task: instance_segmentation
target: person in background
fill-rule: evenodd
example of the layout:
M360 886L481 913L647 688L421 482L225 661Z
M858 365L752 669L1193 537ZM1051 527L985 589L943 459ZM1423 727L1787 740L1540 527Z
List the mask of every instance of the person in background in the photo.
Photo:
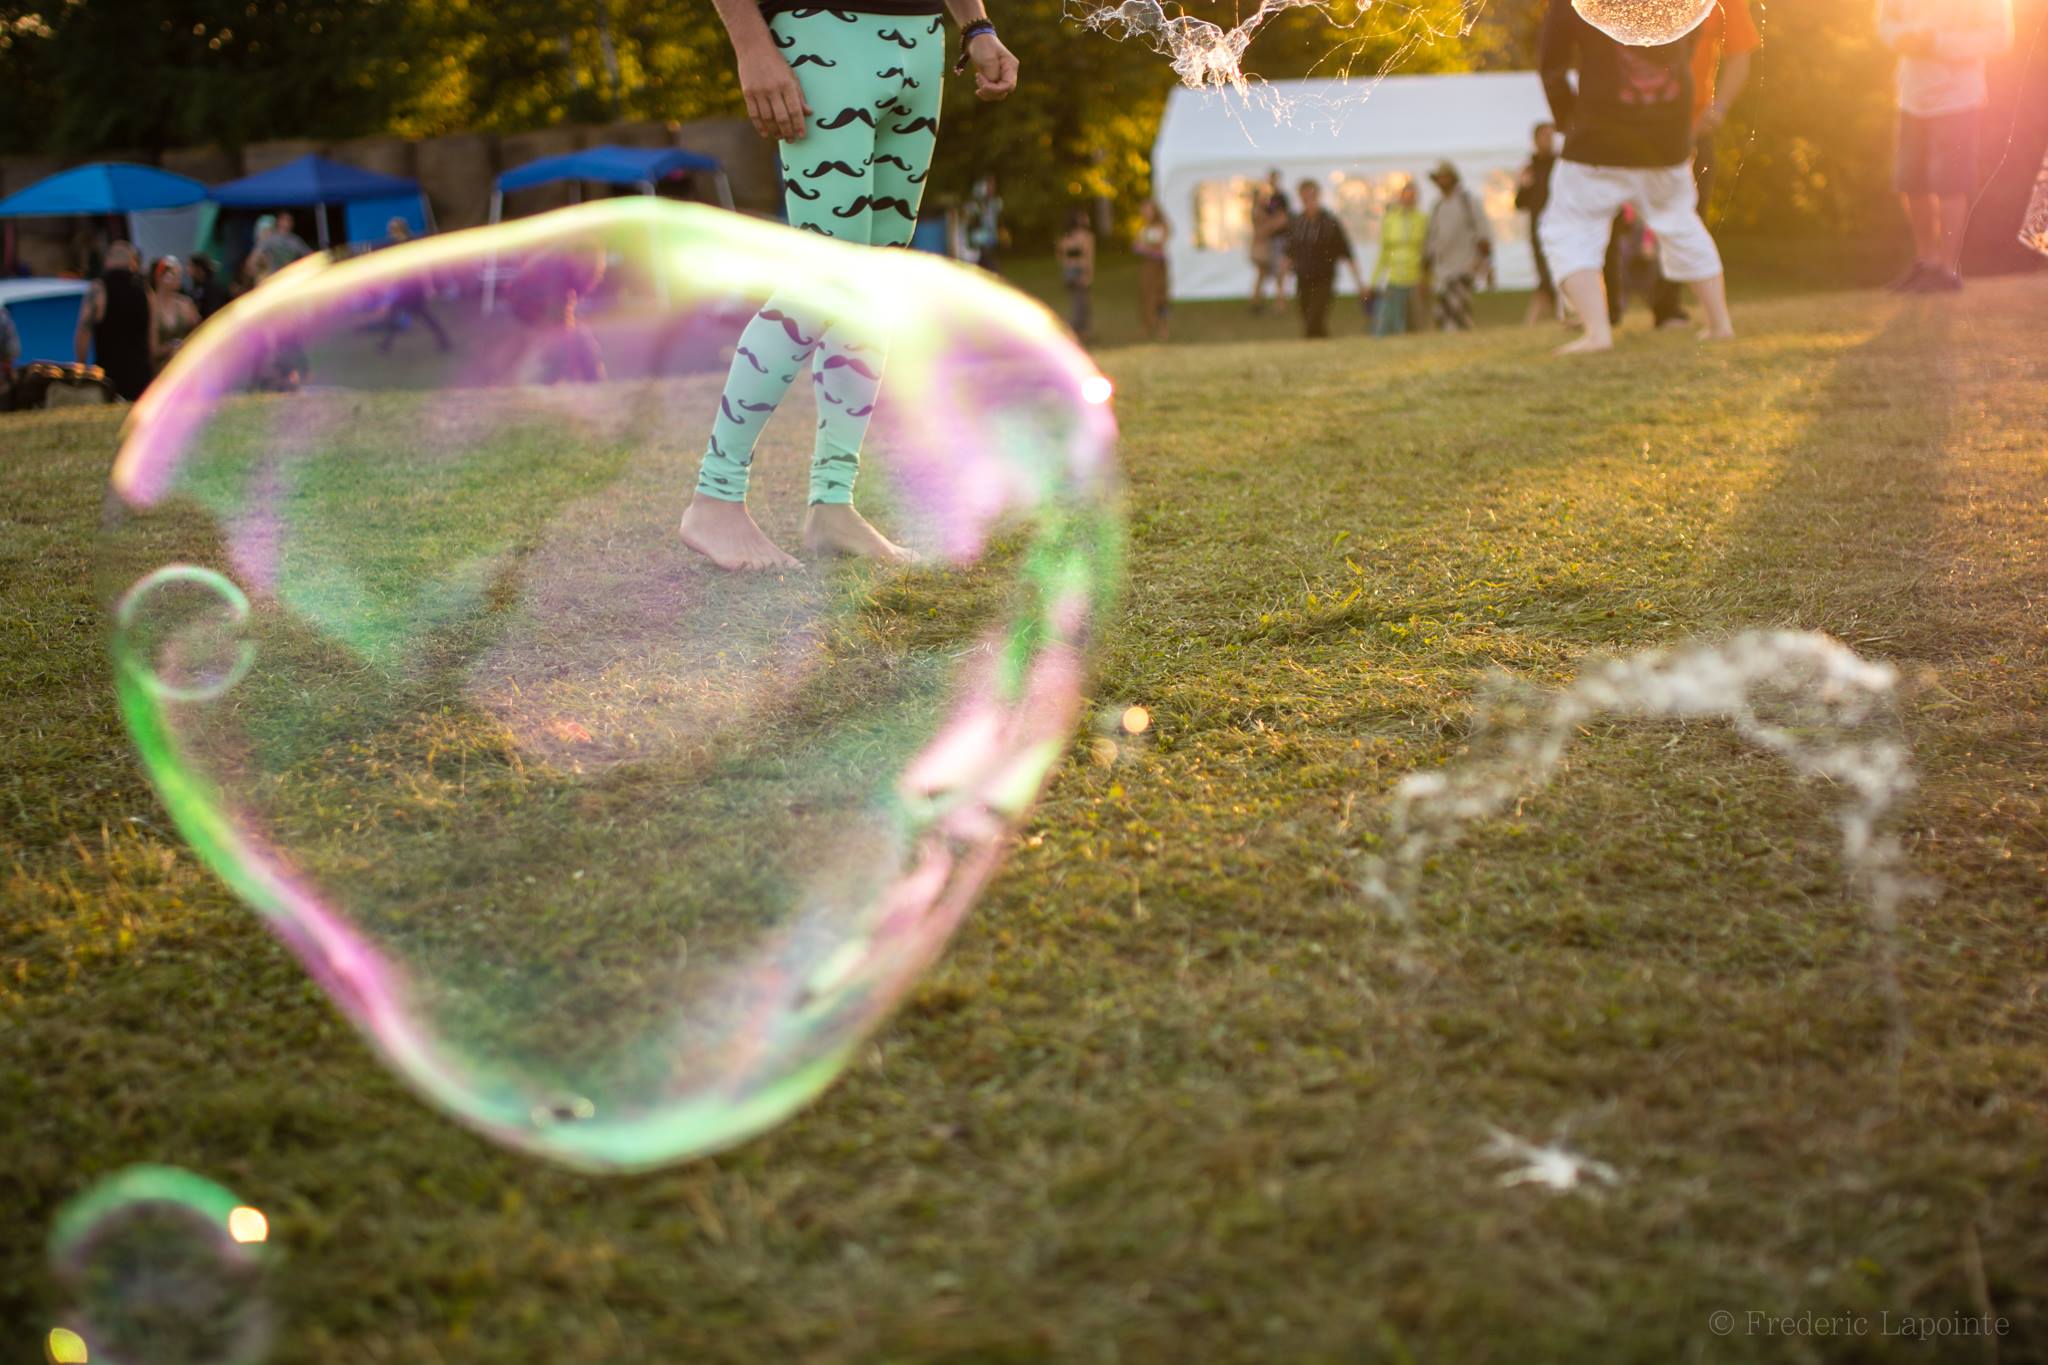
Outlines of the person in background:
M1650 301L1654 316L1656 292L1662 282L1654 236L1646 227L1633 204L1624 204L1614 217L1603 274L1607 295L1610 326L1619 326L1633 297L1640 296Z
M1530 239L1538 279L1525 322L1530 325L1558 320L1561 311L1555 282L1542 247L1539 228L1542 212L1549 199L1551 181L1556 161L1556 126L1551 122L1536 124L1532 132L1533 155L1520 174L1515 201L1516 208L1528 212Z
M1096 240L1085 208L1077 206L1070 211L1066 226L1055 245L1063 283L1069 296L1069 322L1074 334L1085 344L1089 341L1092 329L1092 288L1094 277Z
M981 268L993 274L1000 274L999 261L1001 242L1001 217L1003 202L997 192L995 178L985 174L976 181L966 208L966 243L970 260Z
M414 275L395 287L379 328L382 334L378 349L381 354L389 354L397 335L416 321L433 334L440 352L447 353L453 349L449 336L428 305L429 281L425 275ZM387 222L387 245L399 245L411 239L410 227L404 218L394 217Z
M1171 238L1171 226L1156 200L1147 200L1141 211L1141 222L1132 247L1138 259L1138 306L1141 328L1146 340L1162 342L1168 339L1169 285L1168 249Z
M1427 219L1419 207L1419 191L1413 178L1404 183L1395 203L1383 215L1380 226L1380 244L1373 277L1377 295L1373 316L1373 335L1378 338L1407 332L1410 303L1422 274L1424 249L1428 228Z
M1894 180L1914 241L1915 261L1890 287L1900 292L1953 292L1961 289L1960 260L1970 200L1979 187L1977 149L1982 111L1988 100L1985 60L2011 47L2015 35L2011 0L1879 0L1879 37L1899 58L1896 81L1899 116Z
M1298 187L1301 210L1290 225L1284 240L1289 263L1294 274L1305 338L1325 338L1329 336L1327 317L1335 280L1336 265L1341 261L1349 267L1356 290L1362 295L1366 291L1349 238L1340 221L1320 204L1320 188L1313 180L1303 180Z
M0 389L11 388L15 370L22 358L22 346L17 329L9 313L4 307L0 307Z
M1693 172L1703 221L1710 205L1715 167L1715 137L1747 81L1753 53L1761 49L1761 39L1745 0L1719 0L1696 31L1693 61ZM1661 328L1686 326L1690 320L1683 306L1682 286L1660 275L1652 301L1657 326Z
M188 266L188 289L201 320L209 318L228 303L228 290L217 265L208 255L201 253L191 257Z
M196 304L183 290L182 265L176 257L166 256L159 259L150 270L149 285L152 320L150 336L150 356L152 373L160 372L182 346L184 341L201 321Z
M1472 295L1479 275L1491 273L1491 229L1484 212L1470 190L1463 186L1456 167L1444 160L1431 172L1431 179L1441 195L1431 212L1423 251L1434 283L1436 321L1439 329L1464 331L1473 328Z
M1264 185L1253 188L1251 209L1251 257L1255 272L1252 306L1253 313L1265 312L1267 282L1271 280L1273 300L1277 303L1285 300L1289 260L1286 249L1286 241L1293 210L1285 191L1281 170L1272 169Z
M285 267L312 254L311 248L295 233L293 216L288 212L274 216L266 215L258 219L256 227L256 240L244 269L247 282L253 287Z
M1579 16L1570 0L1549 0L1541 39L1540 73L1553 114L1566 138L1539 229L1543 246L1561 290L1586 327L1583 336L1559 349L1559 355L1610 350L1614 341L1602 271L1614 216L1625 203L1636 203L1656 236L1666 277L1691 284L1706 316L1703 340L1733 337L1719 250L1698 212L1698 191L1691 172L1691 35L1658 47L1624 47Z
M140 261L134 247L126 241L114 241L107 249L105 267L100 278L92 283L82 303L74 339L75 358L79 364L98 364L119 397L131 402L139 398L152 377L151 361L154 314L150 293L140 274Z

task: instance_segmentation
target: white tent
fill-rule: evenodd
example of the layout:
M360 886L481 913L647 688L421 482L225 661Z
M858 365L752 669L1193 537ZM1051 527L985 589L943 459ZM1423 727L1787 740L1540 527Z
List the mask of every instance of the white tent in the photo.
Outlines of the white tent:
M1532 288L1536 277L1525 216L1513 208L1516 178L1531 153L1531 128L1550 117L1539 76L1532 72L1389 76L1377 81L1306 80L1269 82L1247 99L1230 92L1172 91L1155 145L1152 166L1154 193L1173 225L1170 259L1173 298L1198 299L1249 295L1254 276L1249 257L1251 195L1255 183L1276 167L1285 175L1290 199L1303 177L1321 182L1326 205L1343 220L1368 273L1377 249L1378 220L1384 206L1411 176L1421 182L1425 209L1438 197L1425 178L1438 160L1450 160L1481 199L1493 224L1497 281L1502 288Z

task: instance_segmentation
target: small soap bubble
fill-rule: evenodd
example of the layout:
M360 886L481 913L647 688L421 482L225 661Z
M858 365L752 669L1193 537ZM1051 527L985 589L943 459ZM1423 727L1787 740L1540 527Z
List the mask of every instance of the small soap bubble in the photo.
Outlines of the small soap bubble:
M137 1166L103 1181L59 1210L49 1243L53 1276L66 1302L65 1321L47 1334L46 1355L58 1365L255 1365L268 1354L275 1324L265 1288L272 1258L265 1217L216 1183L187 1171L164 1166Z

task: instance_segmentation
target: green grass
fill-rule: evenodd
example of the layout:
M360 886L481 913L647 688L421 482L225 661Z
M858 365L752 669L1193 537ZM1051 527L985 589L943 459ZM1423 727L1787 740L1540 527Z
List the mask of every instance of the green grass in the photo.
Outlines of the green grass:
M382 1069L283 950L178 841L138 771L115 712L92 561L114 420L81 412L6 420L0 515L0 805L10 855L0 883L0 1315L7 1358L30 1357L51 1307L39 1243L59 1203L125 1163L167 1161L218 1178L267 1211L283 1254L281 1362L1978 1360L1977 1344L1934 1354L1901 1337L1712 1336L1709 1312L2002 1314L2001 1361L2048 1357L2048 632L2048 363L2038 339L2048 280L1986 283L1955 301L1840 294L1751 299L1728 347L1630 330L1615 356L1552 364L1549 331L1111 350L1129 485L1130 589L1098 659L1095 702L1151 708L1153 740L1109 756L1078 743L947 956L832 1091L779 1130L715 1159L641 1177L582 1177L497 1151L418 1102ZM1829 795L1712 726L1592 725L1557 783L1432 863L1414 934L1370 915L1353 887L1394 779L1461 753L1487 669L1559 683L1587 656L1774 624L1822 630L1901 666L1922 789L1900 832L1941 899L1910 909L1893 949L1912 1034L1897 1059L1871 929L1842 891ZM1601 1200L1502 1185L1481 1152L1489 1126L1570 1143L1624 1173ZM910 648L917 618L884 591L865 625Z

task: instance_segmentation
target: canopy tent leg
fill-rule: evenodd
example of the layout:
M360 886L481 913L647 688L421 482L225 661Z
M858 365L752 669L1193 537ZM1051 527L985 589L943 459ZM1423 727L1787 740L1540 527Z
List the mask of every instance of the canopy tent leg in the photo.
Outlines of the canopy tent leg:
M316 213L317 231L319 246L322 251L328 251L331 245L327 204L323 203L316 205Z
M729 211L735 211L735 204L732 194L728 174L721 168L715 174L715 180L720 206Z
M497 272L497 254L494 248L484 271L484 290L482 311L487 316L494 312ZM503 191L494 189L490 201L487 222L495 227L501 220L504 202Z

